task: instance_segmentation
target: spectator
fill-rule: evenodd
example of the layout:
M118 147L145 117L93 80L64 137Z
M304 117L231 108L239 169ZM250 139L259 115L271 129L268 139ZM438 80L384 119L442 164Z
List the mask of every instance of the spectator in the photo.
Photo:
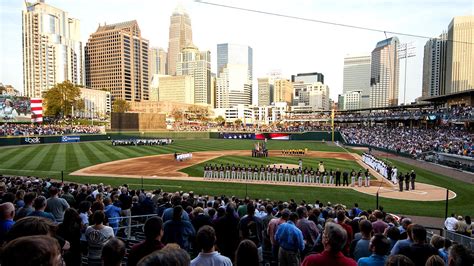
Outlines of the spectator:
M91 209L91 203L88 201L82 201L79 205L79 215L81 219L83 226L83 228L87 228L87 227L89 224L89 216L92 214Z
M21 237L11 241L2 249L1 264L3 266L17 266L15 265L30 266L44 265L51 266L58 266L63 265L60 249L60 247L57 240L49 236L37 236Z
M162 239L164 243L175 243L185 250L190 251L191 249L191 243L196 233L195 232L194 228L191 223L187 220L182 220L183 212L182 206L178 205L173 208L173 215L172 219L164 223L164 234Z
M235 253L235 266L259 266L259 258L258 251L257 247L253 241L248 240L245 240L241 241Z
M445 238L444 241L444 246L438 250L438 254L444 261L447 266L448 264L449 250L452 244L452 242L447 238Z
M433 256L430 256L425 264L425 266L445 266L445 262L444 261L440 256L436 255L431 255Z
M226 212L224 216L220 218L216 221L214 226L216 231L217 242L217 246L221 254L231 259L235 258L234 257L235 251L239 243L239 232L238 228L239 222L239 218L237 218L235 214L235 210L231 203L226 208Z
M193 218L191 222L196 232L203 226L206 225L211 225L211 217L210 219L209 215L205 214L203 209L200 207L195 207L193 213Z
M375 234L372 238L370 242L369 249L373 254L369 257L363 257L358 260L358 266L384 266L388 254L390 249L390 243L384 235L380 234Z
M306 207L302 206L298 208L297 207L298 220L296 224L297 228L300 229L303 234L304 239L305 243L305 249L302 253L302 257L304 260L304 258L312 249L315 244L316 240L317 239L319 234L319 230L314 222L308 219L308 211Z
M42 217L30 216L32 217L26 217L21 219L16 222L8 233L6 237L7 242L23 236L46 235L54 237L57 226L49 219Z
M13 226L14 224L15 208L13 204L9 202L4 203L0 204L0 247L4 242L7 234Z
M97 265L101 265L101 252L102 248L109 238L114 237L114 232L112 228L103 224L106 218L104 212L100 210L96 210L92 216L92 221L93 225L87 227L85 234L88 245L88 265L94 266Z
M468 227L468 226L464 220L463 216L458 216L457 220L458 220L454 227L456 233L464 235L466 235Z
M158 251L153 252L139 261L138 266L150 266L163 265L184 266L190 266L190 258L188 253L175 244L168 244L162 249Z
M49 190L50 197L47 199L46 210L48 212L49 212L53 215L56 222L62 222L63 220L63 216L66 209L70 207L66 200L58 197L58 188L52 186Z
M451 231L455 231L455 227L458 221L455 217L455 214L453 213L452 212L451 216L446 219L444 224L446 229L446 230Z
M123 258L125 257L126 251L125 243L119 239L115 238L110 238L104 245L102 249L101 257L103 266L121 266Z
M57 234L59 236L70 243L70 247L64 254L64 260L68 266L73 265L81 265L81 241L80 243L82 224L81 219L78 213L75 209L67 208L64 214L64 219L62 223L58 225Z
M279 250L278 257L279 265L288 265L299 266L301 261L301 257L300 255L303 251L305 246L304 241L303 235L300 229L297 228L295 224L298 219L298 215L295 213L291 213L289 219L286 223L280 225L275 235L275 239L279 246Z
M454 244L451 248L449 252L448 263L449 266L456 266L473 265L474 262L472 252L467 249L462 245L458 244Z
M29 192L25 194L24 199L24 206L16 210L15 220L17 220L27 216L33 212L34 210L33 206L33 201L34 201L36 197L36 193L34 192Z
M201 251L197 257L191 261L191 266L202 266L213 265L232 266L232 261L228 258L219 254L219 252L215 251L215 245L216 239L215 230L211 227L207 225L203 225L199 230L196 236L196 240L197 244L201 249Z
M258 248L260 245L263 237L262 234L262 223L261 219L255 216L255 205L251 202L247 204L247 215L243 217L240 221L239 226L239 234L241 239L248 239L253 241Z
M55 218L51 213L43 211L46 209L47 201L45 197L43 196L38 196L34 201L33 206L36 209L27 216L36 216L45 218L49 219L53 222L57 222L55 220Z
M128 256L128 266L135 266L142 258L155 251L161 250L164 246L161 240L163 233L163 220L159 217L150 217L145 223L144 228L145 240L132 246L132 247Z
M162 217L164 223L165 223L169 220L172 220L174 216L173 214L174 212L174 207L179 206L183 207L180 205L182 200L181 196L177 195L174 195L171 199L171 206L168 208L164 210ZM182 212L182 215L181 220L185 221L189 221L190 220L188 215L186 212Z
M398 228L400 232L400 236L399 239L406 239L408 237L407 234L407 229L408 227L412 222L410 218L403 218L401 222L401 224Z
M114 230L114 234L116 235L118 231L118 228L120 219L121 209L111 204L111 202L110 198L106 198L103 200L104 206L104 212L108 220L109 224Z
M341 210L340 210L338 211L337 212L337 223L345 230L346 230L347 235L346 236L346 244L343 251L344 255L348 256L350 252L350 245L353 239L353 233L352 228L350 225L346 224L346 218L345 211Z
M400 238L400 232L398 227L394 226L391 226L393 227L389 227L386 231L386 234L388 239L390 243L390 251L396 243Z
M385 266L415 266L415 265L412 260L407 257L403 255L390 255L387 259L385 263Z
M374 234L383 234L388 226L388 224L383 221L384 216L382 212L378 210L376 210L375 212L374 210L374 215L377 219L377 221L373 222L372 225Z
M281 216L278 218L271 219L268 226L268 233L270 238L270 242L272 246L272 251L273 257L276 261L277 260L279 252L279 244L275 239L275 235L280 225L286 223L288 220L290 215L290 211L287 209L282 209L281 213L280 211Z
M413 244L400 248L400 254L404 255L411 259L416 265L424 265L429 257L432 255L437 255L438 251L428 244L426 244L426 238L427 234L426 230L423 226L418 224L414 224L412 230Z
M347 231L342 228L339 224L335 224L328 221L322 234L322 242L324 246L324 250L321 254L310 255L306 257L301 265L304 266L328 265L355 266L356 262L350 258L345 257L341 251L343 250L346 244L347 240Z
M75 199L73 195L70 192L70 187L67 185L65 185L62 189L63 191L63 195L62 193L61 198L65 199L67 203L71 206L77 207L75 203Z
M397 241L391 251L391 255L396 255L400 253L400 249L404 247L408 247L413 243L412 232L413 224L410 224L407 228L407 237L408 238Z
M465 221L467 225L466 234L466 236L471 237L472 235L472 233L474 229L474 222L471 221L471 217L469 216L465 216Z
M372 224L367 220L361 220L359 223L359 227L361 234L361 239L357 240L354 240L351 244L351 252L352 256L350 257L354 258L357 262L360 258L365 257L369 257L372 253L369 247L372 234Z

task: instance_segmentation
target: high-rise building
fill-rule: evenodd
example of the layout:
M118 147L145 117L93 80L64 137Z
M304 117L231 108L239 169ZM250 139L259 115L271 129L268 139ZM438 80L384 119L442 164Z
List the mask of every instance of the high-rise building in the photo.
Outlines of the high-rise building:
M370 103L369 99L370 95L370 86L371 64L371 55L358 55L356 56L348 56L344 58L343 86L343 93L346 93L354 91L360 91L360 108L370 108Z
M285 102L289 105L292 103L293 85L289 80L285 79L276 79L274 85L274 102Z
M194 80L194 104L211 104L212 97L211 96L211 58L210 51L204 51L200 52L194 45L190 44L190 45L182 49L182 50L178 57L177 66L177 75L187 75L191 76Z
M365 107L361 107L361 100L362 92L360 91L349 91L339 95L338 105L340 110L354 110L363 108Z
M423 70L422 97L429 97L441 95L445 94L446 76L446 49L447 47L446 34L442 34L437 38L433 38L427 41L424 47Z
M313 73L299 73L296 75L292 75L291 77L291 81L294 82L302 82L307 84L311 83L320 82L323 84L324 84L324 75L321 73L315 72L311 72Z
M391 38L378 42L375 49L372 52L371 60L370 93L370 108L394 106L398 105L399 66L398 51L398 47L399 41L397 37L391 37Z
M82 85L84 82L84 74L82 43L80 39L80 21L71 17L64 11L49 5L42 1L31 3L25 1L22 12L23 69L23 81L25 96L30 97L42 97L42 93L49 89L56 84L68 80L75 84Z
M194 104L194 79L190 76L162 76L159 80L159 101L179 103L190 104Z
M293 98L293 105L306 106L311 106L315 110L329 110L330 107L329 102L329 87L326 85L320 82L305 83L302 81L293 82L294 91Z
M258 78L258 106L269 106L274 100L274 94L273 96L274 90L274 85L270 83L270 79L268 78Z
M446 93L453 93L467 90L474 89L474 39L474 15L469 16L464 16L454 17L449 25L448 30L447 53L446 76Z
M150 60L149 64L150 74L150 79L153 74L165 75L166 73L166 69L167 53L162 48L158 47L151 47L149 53L149 60Z
M218 76L216 82L216 108L225 108L232 107L238 104L250 105L252 102L252 82L253 60L253 51L251 47L243 45L231 44L226 43L217 45L217 64Z
M93 89L104 89L111 92L113 99L119 98L128 101L140 101L149 99L149 63L148 52L149 54L148 40L142 38L140 30L137 21L134 20L115 24L99 26L95 33L91 34L88 41L85 49L86 77L86 85Z
M170 18L169 39L167 66L167 75L176 75L176 67L178 59L179 54L183 48L192 43L192 35L191 20L189 16L180 4L174 11Z

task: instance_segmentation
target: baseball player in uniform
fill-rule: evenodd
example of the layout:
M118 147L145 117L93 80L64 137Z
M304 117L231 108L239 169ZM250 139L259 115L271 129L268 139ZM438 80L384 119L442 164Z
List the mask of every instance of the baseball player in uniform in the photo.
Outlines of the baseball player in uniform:
M293 168L291 171L291 182L296 182L296 174L297 174L295 169Z
M277 169L275 164L272 169L272 180L270 181L275 182L276 182L277 178Z
M264 181L265 177L265 167L262 165L261 164L259 175L259 179L260 181Z
M362 187L362 182L363 178L362 173L360 170L357 175L358 177L358 186L361 187Z
M225 176L224 175L225 167L223 165L222 163L219 169L219 177L220 179L224 179Z
M302 172L302 168L299 168L297 172L297 182L300 183L302 182L302 177L303 173Z
M333 185L334 183L334 171L331 169L329 173L329 185Z
M287 166L284 172L285 172L285 175L284 182L290 182L290 171L288 167L289 166Z
M231 179L235 179L236 177L236 169L235 164L232 164L231 171Z
M230 169L231 171L229 164L227 164L225 168L226 172L225 170L225 179L230 179L231 175L230 174Z
M247 180L251 180L253 176L253 170L250 164L247 169Z
M253 174L253 180L257 181L259 176L259 169L257 165L255 165L253 171L254 171Z
M355 173L354 169L352 169L351 174L351 186L354 187L355 185L356 175L356 171Z
M236 172L237 178L239 181L242 177L241 172L241 168L240 164L236 167Z
M217 164L215 164L213 170L213 177L214 179L218 179L219 175L219 168Z
M247 170L244 164L241 168L241 176L242 180L246 180L247 178Z
M326 170L323 174L322 183L324 185L326 185L327 181L327 174L328 174Z
M278 170L278 182L282 182L283 181L284 173L284 168L283 170L282 165L280 165L280 168Z

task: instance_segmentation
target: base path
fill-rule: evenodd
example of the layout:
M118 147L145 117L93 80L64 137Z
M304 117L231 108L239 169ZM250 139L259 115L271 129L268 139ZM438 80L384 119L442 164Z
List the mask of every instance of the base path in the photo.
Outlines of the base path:
M217 151L193 152L191 159L183 161L176 161L173 154L163 154L113 161L92 166L78 170L70 174L78 176L94 176L113 177L138 178L164 180L184 180L191 181L231 183L245 183L245 181L235 180L206 180L201 177L191 177L179 170L224 156L247 156L251 155L251 151L247 150L231 150L229 151ZM371 181L371 187L344 187L326 186L319 184L295 183L285 183L283 182L273 183L266 181L246 181L250 184L266 184L286 186L323 187L331 189L353 189L359 192L374 195L379 191L379 196L383 197L400 199L426 201L435 201L444 200L446 196L446 189L426 184L417 183L417 190L411 191L398 192L392 184L376 172L370 169L371 174L378 180ZM343 152L327 152L309 151L303 156L283 156L281 151L273 150L269 152L269 157L315 158L322 159L327 158L345 160L353 160L359 164L364 168L368 168L361 160L360 155ZM451 191L450 198L454 198L456 194Z

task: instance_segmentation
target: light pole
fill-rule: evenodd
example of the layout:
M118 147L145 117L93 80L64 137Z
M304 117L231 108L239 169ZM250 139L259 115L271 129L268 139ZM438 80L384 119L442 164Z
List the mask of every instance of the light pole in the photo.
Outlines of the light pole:
M412 42L408 43L403 43L399 45L398 50L399 55L398 58L401 59L405 59L404 80L404 96L403 103L406 104L406 88L407 68L407 62L409 57L413 57L416 56L415 51L415 47L414 47Z
M91 110L91 123L93 127L93 122L94 112L94 108L92 105Z

